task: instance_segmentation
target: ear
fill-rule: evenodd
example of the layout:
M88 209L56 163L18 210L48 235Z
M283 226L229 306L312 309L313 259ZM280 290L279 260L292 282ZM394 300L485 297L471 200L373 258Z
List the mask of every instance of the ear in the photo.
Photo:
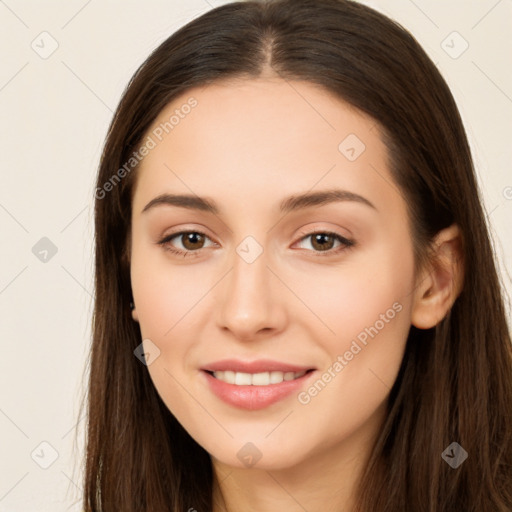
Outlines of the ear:
M122 260L122 264L129 274L131 267L131 223L128 227L126 239L123 250L121 256ZM134 321L139 322L138 314L137 313L133 299L133 292L131 292L131 300L130 304L131 314Z
M463 246L460 230L456 223L440 231L436 236L432 246L432 254L428 265L422 271L419 277L414 294L411 322L416 327L420 329L428 329L440 323L449 311L462 289L464 279Z
M131 312L133 320L137 322L139 322L139 320L137 312L135 307L134 307Z

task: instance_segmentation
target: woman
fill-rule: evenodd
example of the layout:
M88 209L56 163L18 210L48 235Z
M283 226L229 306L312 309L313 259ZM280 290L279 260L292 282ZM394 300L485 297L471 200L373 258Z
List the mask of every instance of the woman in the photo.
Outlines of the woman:
M87 454L84 496L86 511L267 511L282 510L397 511L510 510L512 506L512 354L503 301L465 132L451 93L433 63L407 31L375 10L346 0L240 1L213 9L184 26L158 47L134 75L113 118L102 157L96 188L96 295L89 393Z

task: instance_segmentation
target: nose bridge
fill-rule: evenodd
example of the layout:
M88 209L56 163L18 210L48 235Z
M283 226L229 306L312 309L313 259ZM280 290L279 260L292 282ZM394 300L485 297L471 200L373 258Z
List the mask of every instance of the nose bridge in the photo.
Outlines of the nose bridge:
M266 267L269 262L268 254L261 243L252 236L247 236L236 247L231 260L231 271L227 277L219 305L221 327L230 329L238 338L252 338L259 330L279 327L279 321L281 308L273 279L273 273Z

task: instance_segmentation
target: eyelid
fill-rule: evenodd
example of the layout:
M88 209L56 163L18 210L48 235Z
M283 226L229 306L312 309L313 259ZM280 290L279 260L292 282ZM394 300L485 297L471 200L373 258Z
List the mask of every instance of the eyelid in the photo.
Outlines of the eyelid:
M307 252L313 252L317 256L323 257L324 256L333 256L337 255L341 252L351 248L355 246L356 244L355 240L346 237L337 232L332 230L319 228L320 229L314 229L310 231L301 231L299 234L301 237L294 245L314 235L318 234L322 234L333 237L340 242L340 246L336 248L331 249L324 251L316 251L312 250Z
M334 237L342 244L337 249L329 249L325 251L318 251L303 249L313 253L317 256L333 256L338 254L342 251L349 249L356 245L355 240L346 237L335 231L319 228L309 231L303 230L299 233L300 237L293 245L295 245L307 238L317 234L322 234ZM183 256L198 256L205 247L195 250L186 250L174 248L173 246L169 246L172 239L185 234L196 233L201 235L213 242L215 245L219 245L210 238L205 232L199 229L181 229L181 230L167 234L158 241L157 244L163 246L164 250Z
M164 250L180 255L185 256L196 256L200 253L203 248L194 251L190 250L177 249L170 245L170 241L174 238L178 238L184 234L195 233L199 234L210 240L216 245L218 245L212 240L210 236L200 229L191 228L193 229L181 229L177 231L169 233L161 238L157 243L157 244L162 246Z

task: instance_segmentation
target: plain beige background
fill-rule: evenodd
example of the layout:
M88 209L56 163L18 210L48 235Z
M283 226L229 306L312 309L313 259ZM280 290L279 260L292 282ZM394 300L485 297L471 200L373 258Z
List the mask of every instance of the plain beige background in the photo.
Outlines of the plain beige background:
M33 512L80 511L82 441L72 452L75 431L82 437L84 422L77 414L90 333L93 284L93 216L94 180L106 131L121 94L135 70L157 45L189 20L227 1L201 0L101 1L97 0L44 1L0 0L1 67L0 72L0 174L0 227L2 238L0 257L0 335L3 349L0 361L0 431L1 435L0 512ZM509 294L512 286L507 270L512 258L512 237L509 230L512 207L512 149L509 136L512 132L511 22L512 4L511 0L368 0L363 2L387 14L410 30L435 62L451 88L460 109L472 147L484 201L495 240L501 272Z

